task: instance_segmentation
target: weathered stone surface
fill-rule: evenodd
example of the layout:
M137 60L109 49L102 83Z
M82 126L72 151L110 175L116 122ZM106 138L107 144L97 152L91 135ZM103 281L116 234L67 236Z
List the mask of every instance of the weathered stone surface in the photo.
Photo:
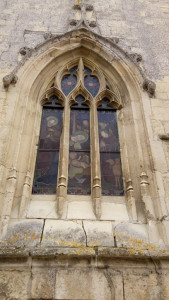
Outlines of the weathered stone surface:
M117 224L114 230L114 235L116 239L116 242L118 247L130 248L134 248L139 250L147 249L149 241L147 231L147 226L142 224L138 224L124 223L126 222L118 224Z
M111 290L109 286L109 283L107 279L102 270L95 269L91 270L90 269L86 270L82 269L81 270L75 269L70 269L68 270L60 270L57 272L56 279L56 284L55 295L56 299L76 299L87 300L85 299L92 300L110 300L111 298Z
M86 237L84 231L82 227L82 222L80 221L71 221L51 220L47 220L45 223L43 236L42 241L42 246L48 245L49 246L74 247L78 246L79 247L84 247L86 244Z
M40 242L42 232L43 224L43 220L16 220L18 221L11 220L10 222L8 231L6 235L1 237L0 243L1 247L10 247L14 246L15 247L19 247L23 248L26 247L30 248L35 246L39 244Z
M56 271L53 269L43 269L43 271L41 269L33 271L32 277L31 296L33 298L37 299L41 298L46 299L52 299L54 298L55 282L55 275Z
M0 271L0 299L3 300L10 299L27 300L29 297L29 282L31 275L31 273L26 271L13 271L15 272L9 271Z
M84 229L86 233L87 239L87 245L90 246L114 246L114 243L113 228L112 222L108 222L102 221L103 222L95 221L85 221L83 222L84 226Z

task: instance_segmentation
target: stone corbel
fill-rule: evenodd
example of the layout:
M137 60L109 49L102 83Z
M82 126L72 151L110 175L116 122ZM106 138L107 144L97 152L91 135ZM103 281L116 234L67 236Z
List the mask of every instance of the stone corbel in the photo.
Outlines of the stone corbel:
M148 92L149 96L152 97L155 95L156 84L150 80L149 79L145 79L143 83L143 89Z
M5 89L9 89L7 88L11 85L9 84L16 84L16 83L18 79L17 75L13 72L11 73L10 74L5 76L4 78L3 76L3 84Z

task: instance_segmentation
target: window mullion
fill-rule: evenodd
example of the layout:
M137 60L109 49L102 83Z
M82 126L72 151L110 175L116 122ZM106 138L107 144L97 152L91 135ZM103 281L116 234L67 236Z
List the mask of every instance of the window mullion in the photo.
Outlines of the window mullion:
M92 101L91 109L90 111L91 115L90 117L91 127L90 125L91 131L91 168L92 180L91 178L92 184L91 182L92 190L92 198L94 211L97 218L100 218L101 212L101 181L100 162L100 158L99 141L98 126L97 107L95 101Z
M57 189L57 212L59 216L63 216L63 212L66 211L66 201L67 191L68 173L69 153L69 136L70 116L70 107L68 101L65 101L65 104L63 118L63 127L61 139L60 144L59 164L58 176Z

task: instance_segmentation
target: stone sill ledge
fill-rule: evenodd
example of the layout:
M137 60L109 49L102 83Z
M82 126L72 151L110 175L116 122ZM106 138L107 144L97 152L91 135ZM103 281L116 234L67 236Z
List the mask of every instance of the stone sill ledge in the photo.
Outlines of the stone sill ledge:
M59 258L79 257L95 258L99 259L100 258L108 258L133 259L131 258L138 259L169 259L169 249L160 248L156 247L151 247L151 244L149 249L135 249L131 248L103 247L58 247L51 248L53 247L45 248L27 248L5 247L0 247L0 259L3 258L31 257L34 258L49 258L49 259L58 257Z

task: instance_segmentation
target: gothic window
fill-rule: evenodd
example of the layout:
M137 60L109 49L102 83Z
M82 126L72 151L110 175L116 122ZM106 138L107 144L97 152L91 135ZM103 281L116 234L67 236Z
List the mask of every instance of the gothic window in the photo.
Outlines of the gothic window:
M40 135L36 163L34 178L33 189L34 194L56 194L60 197L65 197L65 194L76 195L92 195L95 199L104 196L118 196L123 195L123 184L118 131L116 111L121 108L118 91L109 86L103 72L85 59L80 58L69 64L58 72L54 81L54 85L46 91L43 101L43 106Z

